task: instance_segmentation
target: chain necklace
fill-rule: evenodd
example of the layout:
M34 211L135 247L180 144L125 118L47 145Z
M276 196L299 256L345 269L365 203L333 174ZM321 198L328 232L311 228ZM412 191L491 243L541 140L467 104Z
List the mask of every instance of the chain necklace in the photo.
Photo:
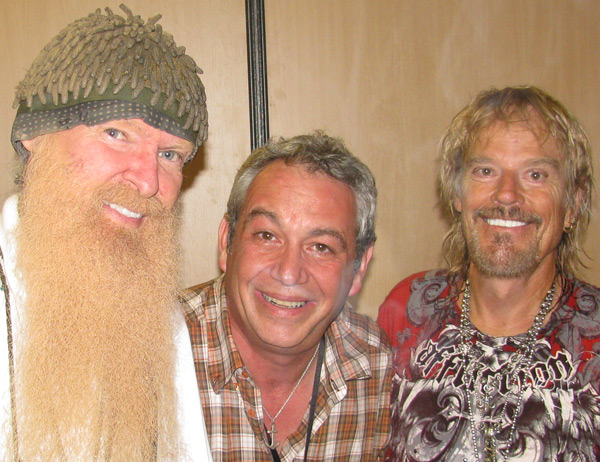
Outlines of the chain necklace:
M497 462L497 440L496 435L500 434L503 419L508 418L510 428L508 446L513 444L516 433L516 421L521 411L526 384L526 380L519 380L519 373L530 368L534 347L538 336L547 315L551 309L555 291L556 283L554 282L541 303L540 309L526 335L524 344L519 347L519 351L512 354L504 371L494 378L481 378L482 389L485 394L479 397L475 387L478 370L486 366L478 361L477 354L473 347L475 343L475 329L470 320L470 300L471 294L469 281L466 279L461 308L460 323L461 348L465 367L465 376L470 377L465 385L471 437L475 460L480 462L478 427L484 439L483 454L485 462ZM516 396L516 404L512 417L508 417L506 412L509 400L507 395L500 413L495 416L485 417L485 411L489 406L491 392L500 386L501 375L510 376L510 392ZM481 423L476 426L474 406L481 409L482 416ZM464 462L469 461L465 457Z
M275 425L276 420L289 402L307 373L317 354L319 350L319 345L318 345L310 360L291 392L283 404L273 418L271 416L264 405L263 406L264 411L271 421L270 426L270 430L266 430L270 441L266 443L267 447L270 449L276 449L280 444L275 442L275 435L277 432Z

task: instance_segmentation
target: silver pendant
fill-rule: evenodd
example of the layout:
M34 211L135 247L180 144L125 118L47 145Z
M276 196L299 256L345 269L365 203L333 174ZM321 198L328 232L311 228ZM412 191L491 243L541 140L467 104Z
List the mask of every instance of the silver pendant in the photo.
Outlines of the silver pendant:
M270 430L266 430L267 433L270 441L266 442L266 446L270 449L274 450L275 449L279 446L279 443L275 442L275 435L277 432L274 422L272 420Z

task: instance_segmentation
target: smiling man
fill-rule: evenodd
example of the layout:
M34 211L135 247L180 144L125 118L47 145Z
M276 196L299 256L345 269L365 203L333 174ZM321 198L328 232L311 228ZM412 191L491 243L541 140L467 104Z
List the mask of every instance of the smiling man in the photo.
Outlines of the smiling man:
M443 247L450 269L418 273L397 284L380 308L378 321L393 342L395 375L392 402L392 438L389 461L499 461L503 460L546 461L597 460L600 455L600 373L600 293L597 288L573 277L579 263L580 239L590 218L593 181L589 144L583 129L559 102L535 87L513 87L483 92L455 117L441 142L440 187L444 204L452 211L453 222Z
M0 324L1 337L0 376L0 459L19 461L210 461L188 331L181 311L177 311L177 204L184 164L190 161L206 135L206 111L204 90L195 64L156 23L160 15L145 22L124 7L126 18L100 10L67 26L40 54L16 90L17 114L11 139L23 162L22 191L5 202L0 222L1 276L5 313Z
M375 239L374 225L377 190L369 168L348 152L342 142L320 133L273 141L252 153L237 173L228 202L227 212L219 229L219 263L224 274L217 279L189 289L185 295L197 374L214 461L320 461L325 460L358 461L382 460L389 432L389 410L391 363L389 347L375 323L353 311L346 298L359 293L373 250Z

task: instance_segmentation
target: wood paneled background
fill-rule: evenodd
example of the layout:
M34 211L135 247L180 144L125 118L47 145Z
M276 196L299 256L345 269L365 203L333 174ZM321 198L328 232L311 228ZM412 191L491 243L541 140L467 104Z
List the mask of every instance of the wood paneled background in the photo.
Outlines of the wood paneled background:
M355 301L359 311L376 317L377 307L395 283L412 272L441 265L440 243L447 228L436 204L437 143L451 119L478 91L492 87L533 83L560 99L586 126L594 151L596 172L600 172L598 158L600 147L600 2L590 0L265 0L270 128L271 136L291 136L320 128L345 139L350 149L371 167L379 186L376 251L362 292ZM182 285L191 285L218 275L216 242L217 230L236 169L250 152L244 1L240 0L128 0L127 5L144 19L161 12L161 23L202 67L209 109L209 138L196 160L185 170L182 237L183 246ZM0 134L5 152L0 158L0 200L12 192L12 166L15 158L8 138L14 117L13 90L40 49L67 23L105 5L119 12L118 1L62 0L0 0L3 12L0 18L0 84ZM591 282L600 285L600 219L595 215L585 241L589 267L582 275Z

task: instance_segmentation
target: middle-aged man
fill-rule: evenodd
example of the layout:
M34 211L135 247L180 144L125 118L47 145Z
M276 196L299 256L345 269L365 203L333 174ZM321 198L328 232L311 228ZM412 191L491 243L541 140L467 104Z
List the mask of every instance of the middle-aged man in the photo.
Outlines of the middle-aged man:
M391 370L390 348L376 324L366 317L354 313L346 298L359 292L373 249L375 239L374 224L377 193L373 177L365 165L349 153L341 141L319 133L274 141L253 152L238 172L228 201L227 212L219 229L219 265L225 273L217 279L191 288L185 295L197 373L212 454L215 461L322 461L326 460L357 461L382 460L389 433L389 409Z
M415 274L397 285L380 308L379 321L395 346L394 368L397 375L393 389L391 461L598 461L600 437L600 293L597 288L575 278L581 236L589 221L593 185L592 168L588 140L581 126L558 101L535 87L511 87L479 93L454 119L441 142L442 155L440 180L443 202L452 211L453 223L445 242L445 255L451 268Z
M69 25L43 49L16 90L17 113L11 139L24 164L22 193L6 201L0 220L1 271L3 315L0 324L0 460L15 461L206 461L210 458L195 375L190 341L183 314L176 311L177 287L176 203L182 181L182 165L189 162L207 134L205 96L196 64L157 23L159 15L145 22L123 6L126 18L100 10Z

